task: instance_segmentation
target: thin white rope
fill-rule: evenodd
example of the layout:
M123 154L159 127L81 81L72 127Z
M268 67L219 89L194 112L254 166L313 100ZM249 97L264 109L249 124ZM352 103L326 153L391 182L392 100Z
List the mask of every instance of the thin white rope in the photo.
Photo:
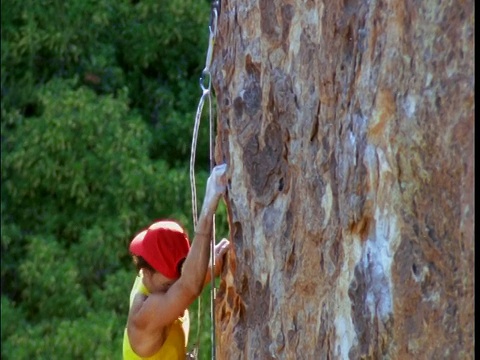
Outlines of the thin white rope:
M210 300L211 304L211 350L212 360L215 360L216 356L215 333L215 301L216 297L215 276L215 251L216 235L215 218L215 214L213 214L212 219L212 227L211 256L211 296ZM210 173L213 169L214 165L214 128L213 113L211 97L209 97L209 119L210 137L209 141L210 155Z
M215 326L216 328L215 319L215 300L216 296L215 277L215 249L216 237L215 214L212 215L212 229L211 254L211 305L211 354L212 360L216 360L216 355ZM209 68L212 60L214 43L216 35L217 29L218 12L219 0L212 8L212 16L211 23L209 27L210 33L209 46L209 50L207 53L206 68L203 73L208 73L209 78L208 83L209 95L211 89L211 76ZM211 97L209 96L209 128L210 138L209 142L210 154L210 173L213 169L214 165L214 128L213 113Z
M194 231L198 230L197 229L198 219L197 200L195 176L195 159L198 134L203 108L206 99L207 98L211 108L211 104L210 89L204 89L198 105L195 120L192 143L191 151L190 166L190 175L192 199L192 215L193 219ZM201 316L201 297L198 297L197 302L197 326L196 343L193 350L194 359L198 359L198 356L200 344Z
M214 140L213 113L211 91L211 78L210 67L212 59L214 42L216 35L218 12L216 7L220 4L217 2L215 6L212 6L211 22L209 28L209 44L207 52L205 67L200 78L200 86L203 92L198 104L195 119L191 150L190 165L190 176L192 199L192 213L194 229L196 232L198 221L198 214L195 175L195 161L198 133L205 100L208 100L209 110L209 131L210 135L209 142L210 172L212 171L214 164ZM212 345L212 359L216 358L215 343L215 332L214 303L216 295L215 288L215 256L214 252L215 242L215 215L213 215L212 223L211 260L211 309L212 331L211 337ZM195 359L198 359L199 348L200 344L201 315L201 297L198 298L197 325L197 340L193 352Z
M194 230L198 229L197 228L198 218L196 186L195 177L195 161L197 141L200 122L203 108L206 97L210 103L211 102L210 97L210 89L205 89L200 99L197 109L194 126L193 136L191 149L190 168L190 175L192 198L192 214L193 218Z

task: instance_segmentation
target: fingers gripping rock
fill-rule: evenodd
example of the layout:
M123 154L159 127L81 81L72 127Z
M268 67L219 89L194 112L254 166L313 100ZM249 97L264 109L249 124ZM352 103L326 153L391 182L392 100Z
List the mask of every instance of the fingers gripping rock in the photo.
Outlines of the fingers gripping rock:
M227 182L226 174L227 170L227 164L222 164L214 167L207 181L206 191L205 195L204 204L209 208L216 205L221 195L225 193Z
M227 166L226 164L222 164L214 167L211 173L207 182L207 191L211 188L216 194L220 195L224 193L226 188L226 178Z

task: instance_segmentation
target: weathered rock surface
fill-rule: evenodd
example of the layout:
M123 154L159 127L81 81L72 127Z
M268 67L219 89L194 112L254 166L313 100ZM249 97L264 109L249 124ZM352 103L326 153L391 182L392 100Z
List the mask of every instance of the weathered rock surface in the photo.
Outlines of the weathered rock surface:
M229 255L216 304L217 359L472 359L474 348L474 1L417 1L223 0L215 48L213 81L218 103L217 160L229 162L231 182L227 193L233 249Z

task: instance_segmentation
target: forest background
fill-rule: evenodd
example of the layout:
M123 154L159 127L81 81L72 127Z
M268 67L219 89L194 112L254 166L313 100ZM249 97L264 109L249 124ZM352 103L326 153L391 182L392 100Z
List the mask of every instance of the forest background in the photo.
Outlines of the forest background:
M129 293L136 273L128 249L129 242L138 231L160 218L175 218L193 234L189 164L195 112L201 93L199 77L204 66L208 40L210 2L206 0L135 1L117 0L1 0L1 359L120 359L123 333L128 312ZM200 359L210 359L210 290L207 286L202 295L201 320L197 319L197 301L191 307L190 351L197 339L197 328L200 323ZM196 164L198 203L203 200L204 187L209 168L209 137L208 120L204 113L198 139ZM217 233L219 237L227 235L226 211L223 202L217 213Z

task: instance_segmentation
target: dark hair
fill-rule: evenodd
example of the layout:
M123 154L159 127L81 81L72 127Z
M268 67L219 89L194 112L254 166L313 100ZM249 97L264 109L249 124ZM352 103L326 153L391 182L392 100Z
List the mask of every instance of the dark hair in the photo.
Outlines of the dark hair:
M136 267L137 271L140 271L141 269L145 269L154 272L156 271L143 257L135 255L133 255L133 261Z
M186 259L187 258L184 258L180 260L177 265L177 272L180 276L182 273L183 265Z
M143 257L135 255L132 255L134 264L135 264L137 271L140 271L141 269L145 269L152 272L157 272ZM178 262L177 267L177 273L181 275L184 262L185 262L186 258L183 258Z

